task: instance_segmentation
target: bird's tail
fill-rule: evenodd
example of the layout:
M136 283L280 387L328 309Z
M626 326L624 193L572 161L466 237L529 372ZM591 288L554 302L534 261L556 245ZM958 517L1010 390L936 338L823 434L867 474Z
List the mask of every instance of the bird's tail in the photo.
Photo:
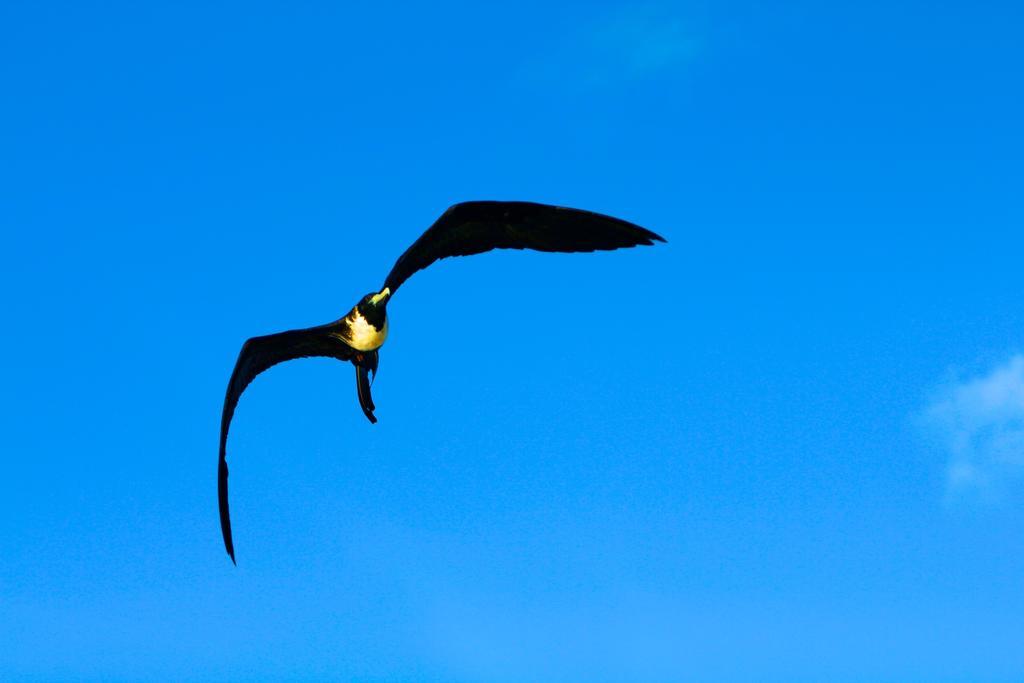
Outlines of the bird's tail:
M356 364L356 378L358 398L361 407L364 413L371 423L376 423L377 420L373 413L375 409L372 399L370 388L370 371L376 369L376 354L374 351L372 364Z

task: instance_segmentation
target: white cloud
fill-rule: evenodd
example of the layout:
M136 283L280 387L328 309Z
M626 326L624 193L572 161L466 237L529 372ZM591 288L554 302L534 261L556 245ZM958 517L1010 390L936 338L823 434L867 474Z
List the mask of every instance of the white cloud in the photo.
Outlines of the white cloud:
M590 62L589 77L596 81L624 78L640 78L652 75L679 65L689 60L698 48L695 39L687 31L682 21L649 7L641 7L622 12L590 27L589 34L582 42Z
M640 4L626 6L610 13L605 13L566 32L558 46L549 46L541 58L527 67L528 75L533 78L558 81L560 87L583 86L607 86L669 75L693 59L700 47L688 24L665 8L657 5Z
M986 375L961 381L946 389L926 411L928 422L936 427L949 454L946 473L947 494L953 497L972 495L990 496L999 495L1008 483L1024 476L1024 355L1015 355L1005 364L995 368Z

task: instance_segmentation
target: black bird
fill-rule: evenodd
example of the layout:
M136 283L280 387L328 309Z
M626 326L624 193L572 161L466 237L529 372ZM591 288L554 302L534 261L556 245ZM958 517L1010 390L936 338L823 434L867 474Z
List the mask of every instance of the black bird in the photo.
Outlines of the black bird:
M370 389L370 380L378 366L378 350L385 341L388 330L386 303L409 277L440 259L482 253L494 249L529 249L547 252L590 252L652 244L665 239L652 232L623 220L587 211L527 202L473 201L453 205L417 240L401 255L388 275L381 290L365 295L345 317L325 325L251 338L242 347L228 385L222 413L219 455L218 482L219 513L224 543L231 560L235 562L228 503L226 444L230 422L241 394L255 377L276 364L301 357L329 357L351 362L355 367L357 391L360 406L371 423L376 423Z

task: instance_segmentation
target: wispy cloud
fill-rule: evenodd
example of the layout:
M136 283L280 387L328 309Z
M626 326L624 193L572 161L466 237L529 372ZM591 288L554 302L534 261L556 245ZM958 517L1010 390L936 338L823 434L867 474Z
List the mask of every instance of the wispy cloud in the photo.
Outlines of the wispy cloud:
M682 21L652 7L625 10L592 25L583 37L583 44L592 59L588 75L593 80L628 78L641 78L658 74L688 61L697 52L697 42Z
M948 453L946 476L947 494L953 499L969 496L991 497L1000 495L1008 484L1024 476L1024 355L1015 355L1008 362L993 369L985 375L957 382L942 392L926 411L927 422L937 430Z
M690 61L699 51L699 42L686 22L666 9L655 5L628 6L585 22L567 33L558 47L547 51L542 60L533 65L534 75L580 85L599 86L647 79L667 75Z

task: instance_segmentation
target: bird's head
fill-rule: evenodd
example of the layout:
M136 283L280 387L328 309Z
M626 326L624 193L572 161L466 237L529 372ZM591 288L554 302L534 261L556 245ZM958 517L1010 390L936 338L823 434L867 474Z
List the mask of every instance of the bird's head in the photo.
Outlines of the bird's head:
M386 315L386 305L390 297L391 293L389 288L386 287L379 292L372 292L364 296L360 301L356 308L367 319L372 321L383 320Z
M362 306L378 308L384 308L391 295L391 290L386 287L379 292L372 292L363 297L360 303Z

